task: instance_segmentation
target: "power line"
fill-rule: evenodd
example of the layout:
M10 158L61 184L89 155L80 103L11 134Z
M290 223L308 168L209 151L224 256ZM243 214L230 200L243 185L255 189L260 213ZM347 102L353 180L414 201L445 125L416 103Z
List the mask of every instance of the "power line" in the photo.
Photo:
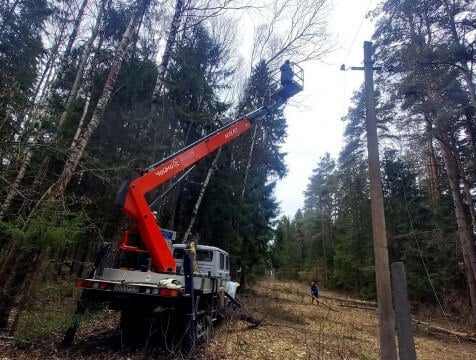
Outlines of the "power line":
M345 70L345 64L359 34L365 19L374 0L369 0L369 2L358 27L354 34L354 36L350 46L346 54L342 63L344 67L340 70ZM347 96L346 81L346 72L344 71L343 85L343 92L342 111L341 109L342 114L346 114L346 102L345 100ZM342 137L344 137L345 127L345 122L343 121L343 117L340 118L342 125ZM344 140L342 143L341 150L344 148Z
M370 0L368 4L367 8L362 18L357 30L354 35L354 37L349 48L347 53L344 59L343 64L345 64L348 57L353 47L358 35L360 31L367 14L372 4L373 0Z

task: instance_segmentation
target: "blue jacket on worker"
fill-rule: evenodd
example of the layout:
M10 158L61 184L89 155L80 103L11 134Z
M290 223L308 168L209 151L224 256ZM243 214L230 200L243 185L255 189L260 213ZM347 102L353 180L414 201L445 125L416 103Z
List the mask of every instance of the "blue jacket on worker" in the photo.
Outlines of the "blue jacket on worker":
M312 282L311 283L311 294L313 298L318 298L319 296L319 290L317 285L314 281Z

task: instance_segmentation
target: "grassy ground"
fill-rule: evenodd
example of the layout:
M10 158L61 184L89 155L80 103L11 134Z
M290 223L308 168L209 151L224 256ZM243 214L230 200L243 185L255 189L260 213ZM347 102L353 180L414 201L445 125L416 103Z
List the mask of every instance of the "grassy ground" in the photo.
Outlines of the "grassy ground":
M378 359L378 323L376 310L341 306L339 301L331 299L336 295L322 290L324 304L318 306L311 304L306 285L295 283L262 282L251 291L242 295L243 308L236 316L216 327L210 340L196 351L196 359L222 360L227 359L271 359L276 360L283 359L356 359L363 360ZM21 328L21 339L0 339L0 360L27 359L128 359L132 360L145 358L178 359L183 357L163 350L151 347L131 350L122 346L117 313L103 311L94 317L87 319L78 332L74 346L66 352L58 347L66 321L57 319L56 315L50 315L55 326L48 325L48 319L40 321L42 332L31 328L31 335L28 335L28 327L37 327L26 317ZM422 328L415 330L415 340L418 359L438 360L443 359L475 359L476 343L461 341L453 337L431 334ZM240 314L248 316L260 321L260 326L254 326L248 322L240 320ZM64 317L68 319L70 314L64 314L66 306L58 306Z
M357 359L362 360L379 358L378 345L378 324L377 311L368 309L339 306L339 301L332 300L333 294L325 291L320 293L325 297L324 302L330 307L312 305L309 297L305 296L309 291L307 286L295 283L261 283L246 300L246 311L262 321L262 325L253 329L249 323L237 320L226 322L222 328L218 329L207 347L203 349L203 359ZM438 360L443 359L474 359L476 355L476 343L461 341L453 337L430 334L424 329L415 329L415 340L418 359Z

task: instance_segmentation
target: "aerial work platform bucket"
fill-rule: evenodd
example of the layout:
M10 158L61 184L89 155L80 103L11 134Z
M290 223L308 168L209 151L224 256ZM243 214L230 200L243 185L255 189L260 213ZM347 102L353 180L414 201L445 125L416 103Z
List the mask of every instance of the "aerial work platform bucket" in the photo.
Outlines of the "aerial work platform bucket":
M298 65L288 60L280 67L281 75L280 85L278 89L272 96L273 99L277 100L279 99L284 102L299 92L303 90L304 76L303 77L304 72L302 68Z

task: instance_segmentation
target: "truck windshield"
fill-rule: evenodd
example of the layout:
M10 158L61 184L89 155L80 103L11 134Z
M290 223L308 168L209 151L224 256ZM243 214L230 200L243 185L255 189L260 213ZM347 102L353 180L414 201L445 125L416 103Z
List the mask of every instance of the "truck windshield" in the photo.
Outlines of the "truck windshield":
M197 250L197 261L212 262L213 260L213 251L209 250ZM175 259L183 259L185 250L183 249L176 248L174 251L173 255Z

